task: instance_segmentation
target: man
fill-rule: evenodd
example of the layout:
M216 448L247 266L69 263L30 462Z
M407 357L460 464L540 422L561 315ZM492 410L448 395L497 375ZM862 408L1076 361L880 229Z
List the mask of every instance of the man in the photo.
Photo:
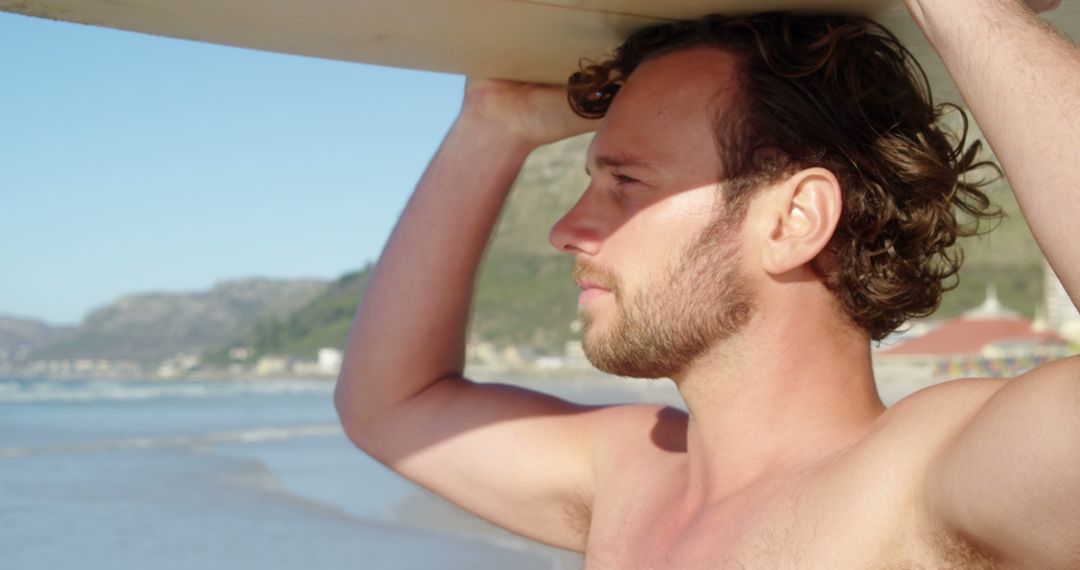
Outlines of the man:
M461 115L431 163L394 231L358 309L335 399L348 436L380 461L474 513L527 537L585 553L587 568L1080 568L1080 359L1053 362L1012 381L966 379L925 389L885 410L874 388L869 346L908 316L931 311L953 266L942 254L957 232L949 205L984 214L977 183L957 178L977 165L971 153L956 151L912 97L912 81L890 83L893 96L860 83L860 78L895 78L902 61L888 39L865 39L874 28L848 19L761 16L710 20L685 33L645 32L611 64L587 68L572 85L575 109L604 119L597 124L566 112L561 90L497 82L469 82ZM690 413L653 405L584 407L507 385L477 385L463 378L465 330L477 265L511 184L528 152L540 144L598 127L587 161L592 180L579 201L551 230L552 245L574 256L585 351L598 367L621 374L673 378ZM909 9L948 67L999 158L1037 239L1073 299L1080 299L1080 251L1073 247L1071 224L1079 216L1080 52L1033 15L1050 3L1001 0L908 0ZM868 41L873 58L855 66L843 58L868 55L849 46ZM837 103L820 98L830 89L863 95ZM784 116L822 128L786 131ZM857 140L832 140L834 127ZM790 41L793 49L774 52L770 46Z

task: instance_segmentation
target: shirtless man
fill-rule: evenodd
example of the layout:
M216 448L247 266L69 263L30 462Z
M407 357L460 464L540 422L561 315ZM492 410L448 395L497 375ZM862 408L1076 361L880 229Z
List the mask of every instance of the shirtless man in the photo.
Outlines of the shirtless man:
M739 99L752 85L731 49L687 41L639 61L617 91L604 87L578 94L577 110L606 117L590 122L566 111L564 91L527 85L471 80L460 115L426 172L386 246L357 312L335 398L346 432L359 447L412 480L502 527L543 542L584 553L587 568L752 568L756 569L973 568L1080 569L1080 358L1061 359L1011 381L967 379L927 388L886 409L876 394L869 343L938 300L942 270L932 236L950 224L931 210L962 202L979 212L977 184L956 185L956 176L974 166L970 156L949 154L936 131L909 114L887 115L875 135L915 127L894 153L890 136L795 158L768 149L746 164L729 151L784 121L746 114L775 90L754 82L753 100ZM468 311L478 263L512 183L528 153L536 146L597 127L587 158L591 181L578 202L551 230L551 243L574 257L586 353L599 368L625 375L672 378L690 413L652 405L584 407L512 386L473 383L462 377ZM907 0L909 10L943 59L1002 164L1036 238L1075 303L1080 299L1080 253L1073 230L1080 215L1080 52L1033 15L1054 2L998 0ZM817 49L843 58L843 42L866 40L843 24ZM851 211L887 216L897 233L846 218ZM907 187L907 194L857 194L854 175L862 186ZM891 55L855 67L879 81ZM855 257L884 262L868 273L842 271ZM918 115L906 86L895 87L894 104ZM774 146L820 134L807 132L772 137ZM846 112L817 99L806 113ZM887 165L864 162L870 151L893 157ZM927 251L912 253L910 239L930 240ZM817 66L794 79L810 81L829 66ZM748 38L745 24L715 24ZM905 307L877 312L871 302ZM806 61L773 61L799 70ZM590 89L603 67L582 80ZM841 127L862 119L842 114ZM850 88L849 76L832 87Z

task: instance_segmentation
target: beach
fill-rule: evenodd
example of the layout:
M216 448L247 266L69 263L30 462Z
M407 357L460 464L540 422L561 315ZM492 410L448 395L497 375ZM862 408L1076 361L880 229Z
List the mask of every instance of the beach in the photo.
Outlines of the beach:
M79 566L85 570L127 568L217 568L258 567L266 569L368 568L372 569L469 568L563 569L580 567L580 556L532 542L489 526L408 483L355 448L342 433L332 404L333 382L326 380L132 381L106 380L30 380L0 379L0 522L7 531L0 536L0 567L10 570ZM643 396L635 390L587 385L587 380L550 380L585 401L634 401Z
M78 566L84 570L128 568L166 569L259 567L265 570L339 568L388 569L459 568L580 569L580 555L533 542L490 526L405 481L355 448L342 433L332 403L332 380L207 380L157 381L0 379L0 522L7 531L0 536L0 568L15 570ZM657 402L678 405L678 396L669 382L620 379L582 373L508 379L582 403Z

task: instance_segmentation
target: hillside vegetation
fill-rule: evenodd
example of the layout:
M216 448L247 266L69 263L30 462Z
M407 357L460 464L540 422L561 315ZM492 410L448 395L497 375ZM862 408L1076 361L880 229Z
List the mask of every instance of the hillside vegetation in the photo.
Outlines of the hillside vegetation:
M200 352L246 333L257 319L288 315L305 306L322 292L325 282L314 280L245 279L218 283L209 290L186 293L144 293L128 295L91 312L78 327L58 340L36 348L31 355L36 359L82 358L131 360L146 363L154 363L181 352Z

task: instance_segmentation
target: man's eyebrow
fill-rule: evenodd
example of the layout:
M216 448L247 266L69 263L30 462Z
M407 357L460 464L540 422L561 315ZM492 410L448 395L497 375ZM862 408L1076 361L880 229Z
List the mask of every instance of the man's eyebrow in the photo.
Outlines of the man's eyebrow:
M655 168L655 164L640 157L624 153L619 153L615 154L608 154L597 156L594 162L595 166L599 168L612 168L616 169L621 168L633 168L631 167L650 169ZM585 172L591 174L588 162L585 167Z

